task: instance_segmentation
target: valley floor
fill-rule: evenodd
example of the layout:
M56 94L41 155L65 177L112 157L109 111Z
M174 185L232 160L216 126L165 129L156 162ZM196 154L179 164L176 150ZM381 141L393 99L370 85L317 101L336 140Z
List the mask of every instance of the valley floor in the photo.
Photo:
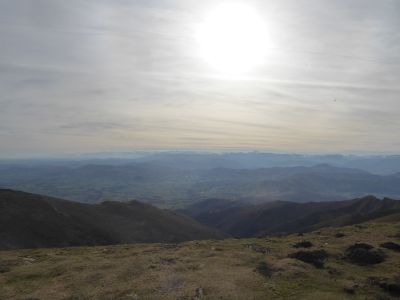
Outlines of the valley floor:
M394 283L399 282L400 270L400 253L392 250L380 248L379 244L391 241L399 243L400 223L372 223L334 229L330 228L311 233L282 237L251 239L232 239L221 241L196 241L179 244L148 244L51 249L4 251L0 252L0 299L175 299L238 299L383 299L398 299L398 292ZM376 265L362 266L354 264L344 258L345 248L357 242L367 243L384 252L386 260ZM298 251L311 251L324 249L330 255L322 269L287 256ZM293 245L304 240L312 242L313 246L308 249L296 249Z

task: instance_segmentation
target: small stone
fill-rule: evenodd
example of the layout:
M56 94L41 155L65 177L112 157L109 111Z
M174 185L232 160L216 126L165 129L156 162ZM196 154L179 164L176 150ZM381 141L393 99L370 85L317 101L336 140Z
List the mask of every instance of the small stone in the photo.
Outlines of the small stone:
M128 294L125 296L131 299L138 300L140 299L138 295L135 293L129 293L131 294Z
M266 247L261 246L256 244L250 244L246 246L248 247L248 248L258 253L260 253L265 254L270 252L270 249Z
M25 262L32 263L36 261L36 259L34 258L26 257L22 257L22 260Z
M200 287L196 289L196 292L195 299L202 299L204 295L203 290L204 289Z

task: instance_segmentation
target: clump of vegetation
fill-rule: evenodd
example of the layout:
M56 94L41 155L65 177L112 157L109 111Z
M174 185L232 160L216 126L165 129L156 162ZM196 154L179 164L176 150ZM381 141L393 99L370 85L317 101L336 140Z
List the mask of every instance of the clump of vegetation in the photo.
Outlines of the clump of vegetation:
M271 277L275 271L275 269L265 262L260 262L256 268L255 271L256 271L262 275L266 277Z
M317 268L323 268L325 262L329 255L325 250L317 250L313 251L300 251L290 254L289 255L290 258L294 258L302 261L306 263L314 265Z
M400 252L400 244L399 244L392 242L387 242L380 245L380 246L384 248L398 252Z
M400 239L400 231L399 231L395 234L394 235L393 237Z
M10 270L10 269L7 265L3 264L0 262L0 274L3 273L9 272Z
M327 270L330 275L334 276L338 276L342 274L342 272L335 268L329 267L328 266Z
M347 251L349 251L357 249L370 250L374 248L372 245L364 243L356 243L352 245L347 248Z
M380 287L382 290L392 295L397 297L400 296L400 282L399 278L392 279L372 277L369 277L368 280L369 284Z
M381 283L380 281L379 287L383 289L384 291L389 293L394 296L400 296L400 284L399 282L383 281Z
M347 286L343 287L343 291L348 294L350 295L354 295L356 291L356 287L358 286L354 285L351 285L353 286Z
M309 248L313 246L313 243L309 241L303 241L299 242L293 245L294 248Z
M357 243L350 246L346 249L346 258L352 263L364 266L365 265L371 265L380 263L385 260L385 255L382 251L373 249L374 247L368 244L362 243Z

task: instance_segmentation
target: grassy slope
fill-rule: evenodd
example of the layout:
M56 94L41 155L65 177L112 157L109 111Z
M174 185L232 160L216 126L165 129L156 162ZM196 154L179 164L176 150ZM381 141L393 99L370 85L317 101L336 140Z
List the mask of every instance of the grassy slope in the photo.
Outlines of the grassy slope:
M400 224L379 222L346 227L339 229L328 228L301 236L293 235L279 238L241 239L231 239L223 241L201 241L187 242L176 245L148 244L52 249L6 251L0 252L0 293L0 299L162 299L195 299L196 289L202 287L204 292L202 299L363 299L392 299L378 287L368 284L367 277L372 276L392 278L400 274L400 253L384 249L388 257L386 261L374 266L357 266L345 261L342 256L346 247L356 242L366 242L378 247L380 243L390 241L399 242ZM331 255L323 270L293 259L286 258L288 254L297 251L291 246L302 239L314 242L314 249L325 249ZM260 262L267 262L275 271L271 277L265 277L254 270ZM248 244L255 244L272 249L270 253L262 254L251 249ZM358 284L355 295L350 295L344 292L342 288ZM334 237L337 232L343 232L346 237L338 238Z

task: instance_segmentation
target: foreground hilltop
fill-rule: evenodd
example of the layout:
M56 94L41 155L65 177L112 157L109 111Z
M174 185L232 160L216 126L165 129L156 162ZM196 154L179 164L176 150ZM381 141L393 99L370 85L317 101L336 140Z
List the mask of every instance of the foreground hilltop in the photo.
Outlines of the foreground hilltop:
M123 203L119 202L106 202L91 205L74 202L38 195L10 190L0 189L0 249L34 248L49 247L60 247L90 245L98 245L145 242L178 242L202 239L217 239L226 236L201 224L190 218L170 211L158 209L152 206L135 201Z
M302 235L297 234L284 237L249 239L232 239L216 241L195 241L178 244L146 244L54 249L20 250L0 252L0 299L151 299L166 299L257 299L333 299L398 299L400 292L400 236L399 215L393 215L373 222L335 229L328 228Z

